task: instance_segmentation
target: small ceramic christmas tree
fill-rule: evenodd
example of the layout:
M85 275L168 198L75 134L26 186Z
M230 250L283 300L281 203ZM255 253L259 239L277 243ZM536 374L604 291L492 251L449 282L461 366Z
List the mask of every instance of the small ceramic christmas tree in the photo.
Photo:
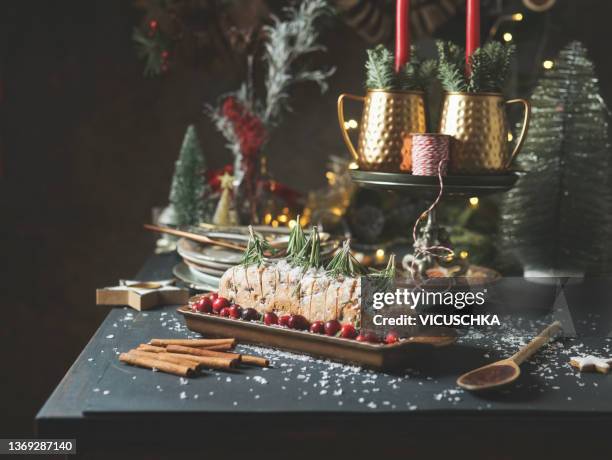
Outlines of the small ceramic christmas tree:
M207 186L204 178L205 162L202 150L194 126L190 125L187 129L175 168L169 200L174 211L177 225L191 225L196 224L210 217L210 206L205 199L208 193Z

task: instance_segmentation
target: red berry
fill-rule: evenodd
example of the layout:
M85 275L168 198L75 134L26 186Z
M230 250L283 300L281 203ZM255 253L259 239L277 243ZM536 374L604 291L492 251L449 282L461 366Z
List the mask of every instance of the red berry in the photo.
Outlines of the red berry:
M399 341L399 337L396 332L392 331L388 333L385 338L384 341L386 344L391 344L395 343Z
M364 335L363 333L361 334L365 336L367 342L372 343L380 343L381 340L380 339L374 332L368 331L367 333L366 331Z
M210 313L212 310L212 304L209 298L205 297L202 297L197 300L193 303L192 308L195 311L205 313Z
M155 20L150 20L149 23L149 27L154 30L157 29L158 25L158 22Z
M319 334L323 334L325 331L325 323L322 321L316 321L311 324L310 328L310 332L312 333Z
M278 325L284 327L288 327L288 323L290 318L290 315L282 315L278 320Z
M243 310L242 315L242 319L246 321L251 321L260 319L259 318L259 313L256 309L252 308L247 308Z
M224 307L219 311L219 315L223 317L229 317L230 315L230 308L228 307Z
M219 313L223 308L227 308L230 306L230 302L226 299L222 297L218 297L213 301L212 306L212 308L215 313Z
M362 333L361 333L356 337L356 341L361 342L369 342L369 341L366 335Z
M309 328L309 324L305 317L301 315L291 315L288 320L288 324L287 324L289 328L299 330L306 330Z
M211 301L212 302L219 297L217 292L210 292L208 295L208 297Z
M242 308L238 305L234 304L229 307L229 317L236 319L240 318L242 313Z
M324 331L326 335L330 336L334 336L339 332L341 328L341 324L336 320L330 320L325 323L324 327Z
M265 325L275 325L279 323L279 320L276 314L272 312L268 312L264 314L264 316L263 321Z
M357 336L357 332L352 324L343 324L341 328L340 333L340 337L348 339L353 339Z

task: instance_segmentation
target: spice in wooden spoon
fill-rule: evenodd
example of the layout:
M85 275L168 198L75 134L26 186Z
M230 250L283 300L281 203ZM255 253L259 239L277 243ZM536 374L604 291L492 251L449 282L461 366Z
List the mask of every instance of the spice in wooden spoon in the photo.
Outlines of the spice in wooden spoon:
M460 376L457 381L458 386L471 391L478 391L497 387L508 384L514 381L519 377L521 372L519 366L526 360L534 354L544 345L548 342L553 335L561 329L560 323L557 320L545 329L535 338L528 344L511 357L483 367L474 370Z

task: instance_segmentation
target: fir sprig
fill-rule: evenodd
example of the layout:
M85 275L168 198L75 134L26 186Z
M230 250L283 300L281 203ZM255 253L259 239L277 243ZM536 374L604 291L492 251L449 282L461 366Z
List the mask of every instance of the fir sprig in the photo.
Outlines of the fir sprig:
M261 266L264 262L265 253L270 250L270 245L262 236L254 232L252 226L249 226L249 239L240 264L244 266L254 265Z
M371 89L396 90L424 90L431 82L435 76L437 66L435 60L430 60L422 61L418 55L414 46L411 48L411 60L403 67L399 73L396 73L394 69L394 55L383 45L380 45L367 51L366 68L366 88Z
M350 250L350 240L346 240L343 244L342 249L336 253L327 266L326 269L329 274L334 277L345 276L353 277L355 276L367 274L367 269L359 263L351 253Z
M513 44L505 45L498 42L490 42L475 51L470 59L470 75L466 78L465 71L464 49L449 42L437 41L437 45L439 57L438 76L445 90L451 92L469 92L473 93L492 92L501 92L506 82L515 48Z
M366 87L370 89L380 89L387 90L392 89L395 85L395 77L393 67L393 56L389 50L383 45L378 45L377 47L367 50L366 71Z
M438 77L445 90L451 92L462 92L467 91L467 84L465 76L465 72L464 49L450 42L441 41L437 41L436 44L438 51Z

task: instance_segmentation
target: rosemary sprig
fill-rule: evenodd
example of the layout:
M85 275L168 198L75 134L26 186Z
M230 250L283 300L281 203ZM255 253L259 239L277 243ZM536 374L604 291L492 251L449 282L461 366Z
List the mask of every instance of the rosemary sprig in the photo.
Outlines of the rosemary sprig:
M329 274L335 277L344 276L354 277L355 276L367 274L367 269L360 264L350 252L350 240L346 240L343 244L343 246L341 250L337 252L327 266L326 269Z
M248 243L240 264L244 266L254 265L261 266L264 262L264 255L266 251L270 251L270 244L262 237L254 232L252 226L249 226L249 233L250 235Z
M297 262L300 252L306 244L306 238L300 224L300 216L298 215L296 220L296 224L291 231L290 234L287 250L287 260L291 263Z
M391 254L389 258L388 263L385 269L381 270L377 270L367 276L373 280L377 287L377 290L387 290L392 283L395 279L396 273L395 258L395 254Z
M316 227L313 225L309 236L297 257L295 263L306 269L313 268L318 268L321 266L320 257L321 244L320 240L320 236Z

